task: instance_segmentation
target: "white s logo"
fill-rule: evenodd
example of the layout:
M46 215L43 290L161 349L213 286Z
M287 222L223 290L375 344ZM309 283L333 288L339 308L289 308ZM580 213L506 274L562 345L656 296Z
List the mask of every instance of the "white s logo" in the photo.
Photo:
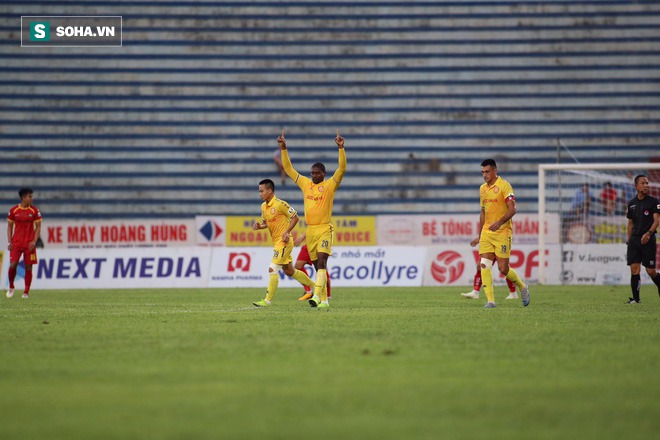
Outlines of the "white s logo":
M35 32L35 38L43 39L46 36L45 31L45 25L41 24L37 24L34 28Z

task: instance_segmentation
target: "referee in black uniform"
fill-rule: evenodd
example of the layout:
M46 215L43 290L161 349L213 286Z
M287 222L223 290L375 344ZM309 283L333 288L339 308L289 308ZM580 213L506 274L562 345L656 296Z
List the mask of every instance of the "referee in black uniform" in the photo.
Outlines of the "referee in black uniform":
M655 259L656 253L656 233L660 220L660 202L655 198L649 195L649 181L646 175L637 175L634 180L637 195L628 202L626 215L628 219L627 236L627 263L630 267L631 273L630 281L632 296L627 303L632 304L640 303L640 280L641 264L645 267L646 271L658 288L658 292L660 296L660 274L655 270L656 263Z

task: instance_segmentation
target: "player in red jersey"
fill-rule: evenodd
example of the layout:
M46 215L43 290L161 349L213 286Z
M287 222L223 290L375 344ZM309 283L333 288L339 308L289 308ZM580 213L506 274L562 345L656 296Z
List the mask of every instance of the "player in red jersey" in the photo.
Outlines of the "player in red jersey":
M9 209L7 234L8 238L8 249L10 252L10 267L8 272L9 284L9 289L6 294L9 299L14 295L14 282L16 275L19 261L22 255L25 267L25 288L22 298L28 298L32 279L32 265L37 263L36 244L41 232L41 224L42 218L40 212L36 206L32 205L33 197L33 190L29 188L21 188L18 193L21 199L21 203Z
M294 267L308 275L304 265L313 265L306 245L305 243L300 250L295 263ZM301 301L306 301L312 298L313 293L311 288L303 285L305 293L298 299ZM302 233L294 242L294 246L298 246L306 240L306 233ZM327 281L326 286L328 299L331 298L330 274L327 272Z

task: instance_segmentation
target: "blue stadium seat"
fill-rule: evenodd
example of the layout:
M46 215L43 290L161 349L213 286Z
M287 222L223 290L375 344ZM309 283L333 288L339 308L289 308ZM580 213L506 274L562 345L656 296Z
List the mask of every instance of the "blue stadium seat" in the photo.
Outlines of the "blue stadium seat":
M516 190L519 211L536 211L536 164L574 161L556 146L559 139L580 162L643 162L657 155L660 138L660 1L557 2L540 5L508 1L480 2L477 9L468 2L359 2L353 3L279 2L256 9L241 1L204 7L203 3L175 2L166 3L118 2L112 7L95 2L75 8L76 14L107 14L109 9L124 15L122 48L25 49L18 45L17 17L35 13L30 4L10 3L0 17L0 162L0 202L9 207L19 186L30 185L37 191L37 203L50 218L185 217L195 214L253 214L258 211L257 181L267 177L280 182L272 157L280 130L285 128L294 166L304 174L315 161L324 161L330 173L336 166L335 130L340 127L347 143L348 171L335 203L335 213L358 214L455 212L476 213L481 160L492 156ZM276 194L301 207L300 192L288 181ZM66 7L42 5L39 14L61 15Z

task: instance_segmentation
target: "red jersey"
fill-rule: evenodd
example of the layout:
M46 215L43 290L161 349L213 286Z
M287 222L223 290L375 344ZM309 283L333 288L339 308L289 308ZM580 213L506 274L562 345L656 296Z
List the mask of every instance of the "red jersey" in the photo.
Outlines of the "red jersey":
M603 201L616 201L618 197L617 191L610 187L606 187L608 188L603 189L600 196Z
M27 247L30 242L34 240L35 236L35 222L41 222L42 218L40 212L36 206L32 205L27 208L22 208L20 204L11 208L7 218L10 224L14 224L14 229L11 244L15 246L22 246Z

